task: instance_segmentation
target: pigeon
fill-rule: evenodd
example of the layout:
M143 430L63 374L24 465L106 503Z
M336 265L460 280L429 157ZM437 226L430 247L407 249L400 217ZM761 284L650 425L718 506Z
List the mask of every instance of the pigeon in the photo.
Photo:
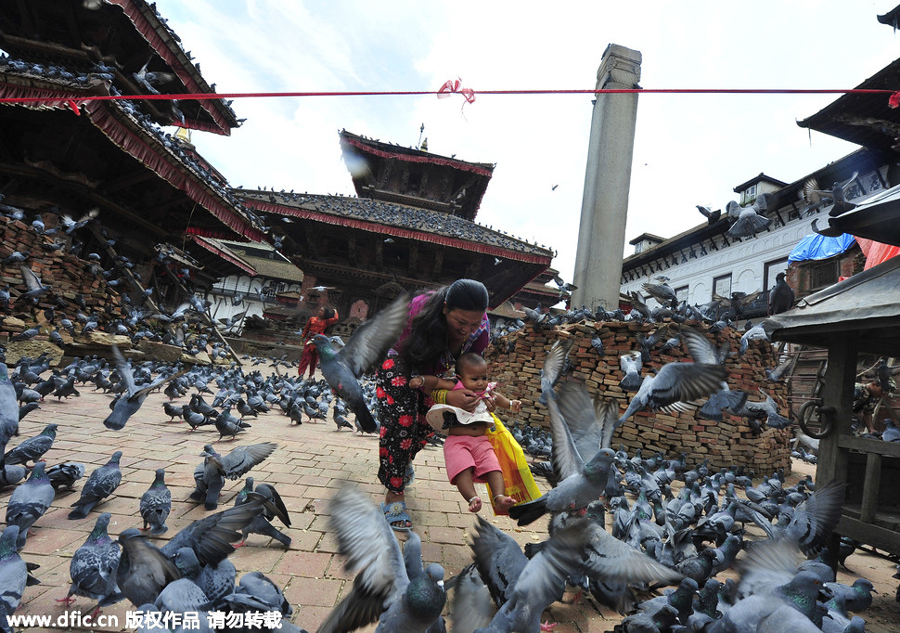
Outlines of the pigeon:
M197 501L204 500L206 509L213 510L217 508L218 498L224 485L225 479L235 480L266 459L277 447L276 443L267 442L258 444L237 447L224 456L216 452L210 444L205 445L201 454L204 458L203 462L196 467L194 472L195 488L190 495L190 500Z
M320 357L320 370L335 394L343 399L355 413L365 432L374 433L378 427L367 406L358 379L365 373L369 373L399 338L408 321L408 294L403 292L394 301L356 329L345 346L338 351L334 350L329 339L325 335L317 334L313 339Z
M505 600L487 627L475 629L474 633L495 633L517 631L537 632L542 629L540 618L545 609L561 597L565 587L566 580L581 560L584 520L569 522L552 536L539 551L521 570L505 596Z
M623 379L619 382L619 386L624 390L629 391L637 391L640 387L642 383L640 372L642 365L641 357L639 353L622 354L619 359L621 368L625 375Z
M683 402L707 396L717 391L727 375L725 368L718 364L679 362L672 362L662 366L656 376L646 376L625 412L619 419L618 425L624 423L631 415L645 409L656 410L680 409Z
M7 619L18 607L26 585L38 584L36 580L29 576L27 566L18 553L16 545L19 528L15 525L8 525L0 535L0 585L3 589L0 598L0 627L5 631L13 631Z
M778 273L776 276L776 283L769 293L768 302L768 315L773 316L788 310L793 306L795 295L793 291L786 281L786 277L784 273Z
M9 378L9 370L5 363L0 362L0 446L5 447L11 438L18 434L19 424L19 420L17 398L15 388Z
M195 521L180 531L161 548L162 553L173 560L181 548L190 548L201 565L217 565L235 550L232 544L241 540L241 530L252 521L254 517L262 512L272 512L283 521L288 521L276 507L261 496L254 492L249 494L251 501L236 507L232 507Z
M57 424L48 424L39 435L24 440L17 446L7 452L4 457L4 464L9 465L20 464L27 465L28 461L37 462L51 448L56 436Z
M475 567L498 609L507 601L518 578L528 563L528 559L515 539L490 523L481 516L477 515L471 542Z
M57 493L62 489L70 490L74 490L74 483L83 477L85 472L85 468L84 464L76 462L66 462L54 465L47 469L46 472L51 484Z
M554 342L544 361L540 375L541 395L539 399L539 403L546 405L548 397L553 397L553 388L557 384L564 373L567 361L567 357L574 340L566 339L562 339Z
M16 488L9 499L6 511L6 525L15 525L19 527L17 546L20 550L25 544L29 529L49 508L54 498L55 492L45 472L45 464L40 462L35 465L28 480Z
M182 577L174 562L165 554L144 538L137 528L129 528L120 534L117 541L121 548L121 554L116 573L116 581L121 592L136 607L149 603L154 603L165 586Z
M93 471L84 485L79 500L72 504L73 510L68 514L69 519L84 519L95 505L111 495L120 484L122 475L119 464L123 451L115 451L109 462Z
M147 491L141 496L139 509L143 522L142 532L149 529L152 536L157 536L165 533L168 529L166 521L171 510L171 493L164 482L165 470L161 468L156 470L154 480Z
M68 604L75 600L72 596L76 595L90 598L98 601L97 608L107 606L124 599L117 586L116 577L121 551L118 543L109 537L108 530L111 514L106 511L98 517L93 529L83 544L75 552L70 562L69 570L72 583L66 598L59 600Z
M702 215L707 218L708 225L714 224L720 219L721 215L721 209L713 211L710 207L706 206L699 205L695 205Z
M552 462L553 468L559 479L559 485L537 499L515 505L509 511L509 516L521 526L528 525L547 512L554 513L584 509L591 501L596 500L605 490L608 484L609 472L616 453L607 448L597 450L586 462L579 453L572 435L555 399L549 398L548 404L553 442Z
M601 448L611 448L613 431L616 425L618 406L614 401L605 401L596 398L592 400L584 386L575 382L568 382L561 386L558 400L559 412L567 425L579 455L594 455Z
M227 409L225 409L217 414L214 420L214 424L219 434L219 440L226 436L231 436L232 440L235 439L237 434L244 432L246 428L251 428L250 425L231 415Z
M6 487L16 484L24 479L28 473L27 469L25 467L18 465L7 465L4 463L3 456L0 456L0 487Z
M648 282L642 284L642 289L655 299L658 303L672 307L676 307L678 299L674 290L667 283L653 284Z
M764 230L768 229L773 221L759 213L765 209L760 206L759 201L746 207L741 207L737 202L729 201L726 206L726 212L728 217L733 223L726 233L729 238L742 238L751 237Z
M30 268L23 264L20 264L20 269L24 283L26 284L28 290L20 295L19 299L27 299L36 304L40 297L48 293L52 287L49 285L44 285L41 280Z
M113 430L121 430L130 418L139 410L149 393L166 382L174 379L187 372L186 369L169 376L160 376L148 385L138 389L135 383L132 370L124 358L116 345L112 345L111 349L115 360L116 368L125 386L125 390L115 402L111 412L103 422L104 426Z
M260 572L254 571L243 575L239 583L231 595L225 597L224 601L230 611L235 612L248 612L252 611L271 612L280 612L284 618L281 626L287 626L293 609L281 590L275 583Z
M272 525L271 520L275 517L274 513L264 511L256 516L242 531L242 540L235 547L240 547L244 545L248 534L255 533L274 538L287 547L291 546L291 538L280 531ZM262 496L279 509L282 515L289 520L284 524L290 528L289 515L283 501L274 486L263 483L256 487L255 492ZM250 500L249 493L254 491L254 481L253 477L248 477L243 488L235 498L235 506L241 505Z
M765 319L749 329L743 334L740 341L739 352L740 355L746 354L750 340L762 340L769 341L770 334L775 330L781 327L780 323L772 319Z
M430 564L423 571L420 566L411 574L406 565L398 543L380 508L364 493L348 484L340 488L331 501L329 526L335 533L340 554L345 557L345 569L356 576L349 594L337 605L318 629L318 633L348 632L378 621L377 633L411 633L415 631L441 631L441 615L446 599L443 583L444 570L439 564Z

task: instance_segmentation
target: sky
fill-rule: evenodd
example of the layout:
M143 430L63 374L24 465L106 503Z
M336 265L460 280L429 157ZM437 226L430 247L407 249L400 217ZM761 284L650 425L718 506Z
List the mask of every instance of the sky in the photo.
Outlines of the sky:
M247 121L227 138L195 131L191 142L236 186L326 194L356 195L340 154L339 129L409 147L418 146L423 123L430 153L497 165L475 221L557 251L552 264L567 281L572 279L594 95L479 95L479 90L594 89L602 53L611 42L642 53L641 88L762 88L851 89L900 56L900 36L875 19L895 6L898 0L758 0L754 3L689 0L681 2L530 2L410 1L156 0L157 7L218 93L437 90L450 78L475 91L475 102L466 105L459 94L441 100L434 96L357 96L235 99L232 108ZM761 173L790 183L857 149L853 145L796 125L836 99L837 95L643 95L639 98L624 255L633 252L627 241L645 232L669 238L705 221L695 207L699 204L720 208L738 197L733 188Z

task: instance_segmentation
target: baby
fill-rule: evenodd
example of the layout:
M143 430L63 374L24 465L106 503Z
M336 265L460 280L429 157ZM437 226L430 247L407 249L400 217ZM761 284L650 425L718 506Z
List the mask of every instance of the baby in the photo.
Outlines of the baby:
M521 411L521 401L511 400L493 391L496 384L488 382L488 365L480 355L467 353L460 356L456 364L456 382L432 376L414 376L408 385L413 388L424 388L428 394L436 389L468 389L477 393L482 398L472 413L447 405L436 404L429 410L426 420L437 430L445 431L448 436L444 443L444 454L450 483L456 486L462 496L468 502L470 512L480 512L483 502L476 494L474 483L487 483L494 494L493 501L498 510L504 511L516 503L515 499L506 495L504 482L499 462L491 444L485 434L493 422L487 403L516 412Z

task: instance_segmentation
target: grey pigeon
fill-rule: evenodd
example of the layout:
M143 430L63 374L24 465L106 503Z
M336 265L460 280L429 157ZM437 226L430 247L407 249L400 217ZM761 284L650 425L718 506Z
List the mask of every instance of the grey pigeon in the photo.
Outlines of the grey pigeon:
M72 504L73 510L68 514L69 519L84 519L95 505L103 500L114 492L121 482L122 473L119 467L122 451L116 451L111 457L110 461L93 471L84 485L79 500Z
M9 377L9 370L5 363L0 362L0 446L5 447L12 437L18 434L19 424L19 419L18 406L15 388L12 383Z
M55 492L45 472L45 463L39 462L35 466L28 480L16 488L9 499L6 511L6 525L17 525L19 529L17 546L20 550L25 544L29 528L42 516L50 506L54 498Z
M122 548L121 555L116 574L116 580L121 593L136 606L155 602L163 588L182 576L172 560L141 535L140 531L135 528L130 528L119 534L118 541Z
M243 505L226 509L193 522L175 535L161 550L167 557L174 558L180 549L187 547L193 550L199 562L203 565L216 565L234 551L232 544L240 540L241 536L240 531L253 520L256 515L264 511L273 512L277 515L281 512L265 499L255 493L250 493L251 501Z
M217 507L218 499L226 479L236 480L267 458L277 447L276 443L266 442L258 444L237 447L228 454L223 456L216 452L210 444L205 445L201 455L205 460L196 467L194 472L195 488L190 495L190 499L194 501L204 501L207 510L213 510Z
M0 456L0 488L16 484L24 479L28 473L27 469L23 466L17 465L5 465L4 456Z
M71 560L69 569L72 583L64 601L68 603L74 600L73 595L87 597L98 601L98 608L113 604L125 598L118 590L116 577L121 551L118 543L108 536L108 527L111 517L111 513L102 513L98 517L93 529L83 544L75 552Z
M776 276L776 283L769 293L768 302L768 315L773 316L791 309L795 296L794 292L786 281L786 277L784 273L778 273Z
M28 290L20 295L20 299L27 299L36 304L38 299L50 290L52 286L43 284L41 280L30 268L23 264L19 264L23 280Z
M610 467L616 454L609 448L600 449L586 461L578 452L571 433L555 399L549 398L548 403L553 441L552 463L555 474L559 477L559 485L535 500L515 505L509 511L509 516L518 522L520 526L529 524L547 512L555 513L582 509L601 495L607 487Z
M202 589L212 605L217 606L221 604L223 599L235 590L236 570L234 564L227 558L214 565L207 564L203 566L195 580L198 586Z
M235 547L244 546L248 534L253 533L271 537L289 548L292 539L271 524L271 520L275 517L274 513L263 511L255 517L251 523L242 530L243 539ZM255 492L262 496L280 510L282 516L289 518L288 512L281 497L273 485L263 483L256 486ZM235 506L247 503L250 499L249 493L254 491L254 481L253 477L247 477L244 487L235 498ZM284 524L290 527L290 521Z
M155 602L155 606L164 612L180 613L205 611L210 607L208 598L199 586L191 580L186 578L179 578L166 585L159 593Z
M382 360L389 349L399 338L408 320L408 294L403 292L394 301L356 329L345 346L336 352L328 338L320 334L312 338L320 356L320 370L335 394L344 400L355 414L365 432L374 433L378 427L368 408L359 381L360 376L373 370L376 364Z
M131 368L125 360L117 346L113 345L111 347L117 370L125 386L125 390L115 402L111 412L103 422L104 426L113 430L121 430L130 418L139 410L149 393L166 382L186 373L187 369L169 376L160 376L148 385L141 388L136 386Z
M21 464L25 465L30 461L34 462L39 461L44 454L50 450L56 437L57 424L48 424L40 434L24 440L18 445L6 453L4 457L4 463L8 465Z
M665 364L655 376L646 376L625 412L619 419L619 426L633 414L646 409L653 410L668 410L681 408L683 402L707 396L717 391L727 375L725 368L717 364L700 364L684 362L673 362Z
M542 404L546 405L548 397L553 397L553 389L563 375L566 365L566 360L571 347L573 343L573 339L560 339L555 341L547 355L542 366L540 377L541 395L539 401Z
M513 538L478 515L476 519L475 532L472 536L471 543L475 565L482 581L487 587L497 608L501 607L511 596L516 581L528 563L528 559L517 542Z
M293 610L280 588L270 579L260 572L254 571L243 575L238 585L234 588L234 592L229 596L225 597L224 601L231 611L240 612L256 611L267 612L280 612L286 620L293 614Z
M642 383L640 372L642 365L641 357L639 353L622 354L619 359L621 368L625 375L619 384L622 389L628 391L635 391L639 389Z
M757 204L753 204L746 207L742 207L737 203L733 201L729 201L726 206L726 212L729 218L733 223L726 233L729 238L744 238L751 237L762 231L767 229L771 224L772 220L758 213L762 210Z
M616 402L597 399L592 400L584 386L575 382L568 382L561 385L558 400L559 411L567 426L580 456L593 456L601 448L611 448L612 438L618 416L618 406Z
M157 536L163 534L169 529L165 522L171 510L171 493L164 482L165 470L161 468L156 470L154 480L147 491L143 493L140 500L139 509L143 522L142 531L150 530L150 535Z
M54 490L58 492L62 489L69 490L74 490L74 483L83 477L85 472L85 468L84 464L77 462L65 462L63 463L54 465L46 470L47 475Z
M0 535L0 586L2 590L0 597L0 628L4 631L13 631L8 618L18 607L26 585L35 583L29 577L26 564L19 555L16 546L19 528L15 525L8 525Z
M345 484L331 500L329 526L335 533L340 553L345 559L345 569L356 577L349 593L335 608L318 629L319 633L349 632L378 620L378 633L408 633L439 630L441 614L446 598L443 586L443 567L431 563L417 576L410 578L398 543L380 508L364 492Z
M719 619L708 628L709 633L721 633L735 631L756 631L760 621L769 616L786 603L810 618L814 615L816 607L816 597L823 584L820 578L810 572L802 571L792 578L788 583L778 586L769 585L769 591L752 595L740 600Z
M747 351L749 345L749 341L754 340L761 340L770 341L769 335L776 329L780 328L781 324L772 319L766 319L748 329L742 336L739 347L739 354L742 355Z
M584 521L571 521L547 541L545 545L522 569L508 593L505 601L488 626L481 629L476 629L474 633L507 633L513 631L536 632L541 629L541 616L544 610L561 596L565 588L565 580L577 566L581 558L582 541L580 536Z

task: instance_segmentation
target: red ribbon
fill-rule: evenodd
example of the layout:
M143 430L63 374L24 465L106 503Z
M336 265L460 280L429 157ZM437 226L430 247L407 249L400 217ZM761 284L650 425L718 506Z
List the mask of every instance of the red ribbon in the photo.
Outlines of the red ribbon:
M458 77L456 80L449 80L444 83L438 91L437 98L445 98L451 95L449 93L457 93L463 96L467 103L471 103L475 101L475 95L474 90L467 88L461 88L461 81Z
M80 115L80 111L78 107L78 106L74 100L69 100L68 103L69 107L73 110L76 115Z
M888 106L891 108L895 108L900 107L900 92L895 92L889 97Z

